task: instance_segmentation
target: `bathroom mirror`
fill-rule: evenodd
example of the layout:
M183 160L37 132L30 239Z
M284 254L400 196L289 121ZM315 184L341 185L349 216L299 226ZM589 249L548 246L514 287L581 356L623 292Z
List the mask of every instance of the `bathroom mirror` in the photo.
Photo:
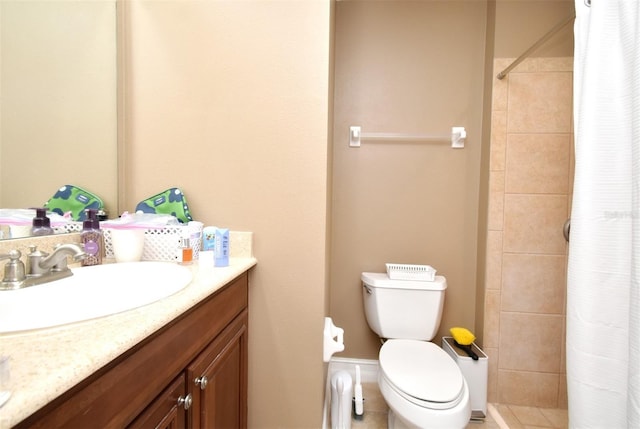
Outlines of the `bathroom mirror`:
M101 197L109 214L117 214L117 29L116 0L71 1L67 0L0 0L0 208L25 208L41 206L63 185L72 184L88 190Z

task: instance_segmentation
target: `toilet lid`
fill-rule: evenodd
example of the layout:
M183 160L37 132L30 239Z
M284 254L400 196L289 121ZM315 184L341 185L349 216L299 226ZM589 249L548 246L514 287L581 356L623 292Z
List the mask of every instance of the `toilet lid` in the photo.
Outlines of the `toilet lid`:
M389 381L399 390L405 394L423 401L438 403L447 403L455 401L459 398L464 388L463 375L454 360L443 350L433 343L424 341L395 339L386 341L380 349L379 360L380 369Z

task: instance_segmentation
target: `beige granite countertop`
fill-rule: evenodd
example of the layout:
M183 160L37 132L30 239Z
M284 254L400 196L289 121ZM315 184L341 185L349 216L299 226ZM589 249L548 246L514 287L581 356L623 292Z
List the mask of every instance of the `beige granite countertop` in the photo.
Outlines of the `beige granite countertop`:
M148 305L113 315L91 320L50 328L0 335L0 356L9 356L9 380L4 387L11 391L11 397L0 409L0 429L10 428L24 419L153 333L256 264L256 259L251 256L250 243L248 252L239 252L243 257L231 257L229 267L201 267L197 262L190 266L193 276L191 283L177 293Z

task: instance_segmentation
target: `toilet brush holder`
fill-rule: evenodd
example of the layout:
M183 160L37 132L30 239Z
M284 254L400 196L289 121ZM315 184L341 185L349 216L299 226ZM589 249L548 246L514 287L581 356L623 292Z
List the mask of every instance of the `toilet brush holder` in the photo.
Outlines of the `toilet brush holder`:
M353 404L352 405L353 418L358 421L362 421L364 418L364 413L358 408L361 407L356 405L356 400L355 396L352 400ZM363 407L364 405L365 399L363 398L362 397L361 404Z

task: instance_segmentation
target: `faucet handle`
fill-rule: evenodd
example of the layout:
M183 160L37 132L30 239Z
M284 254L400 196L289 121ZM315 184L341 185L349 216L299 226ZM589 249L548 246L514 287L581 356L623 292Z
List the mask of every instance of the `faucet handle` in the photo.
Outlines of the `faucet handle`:
M0 254L0 260L11 259L12 261L16 259L19 259L22 255L20 251L18 250L12 250L8 252L10 253L4 254Z
M42 256L48 256L48 253L37 250L37 245L29 245L29 249L30 251L29 256L33 255Z
M30 252L27 257L28 259L28 272L29 276L42 276L47 270L42 270L39 266L41 260L48 256L48 253L37 250L37 245L30 245L29 248Z
M14 289L19 287L26 277L25 272L25 264L19 259L22 255L20 251L16 250L11 250L7 255L0 255L0 260L5 259L10 259L10 261L5 264L4 275L0 288L1 289Z

